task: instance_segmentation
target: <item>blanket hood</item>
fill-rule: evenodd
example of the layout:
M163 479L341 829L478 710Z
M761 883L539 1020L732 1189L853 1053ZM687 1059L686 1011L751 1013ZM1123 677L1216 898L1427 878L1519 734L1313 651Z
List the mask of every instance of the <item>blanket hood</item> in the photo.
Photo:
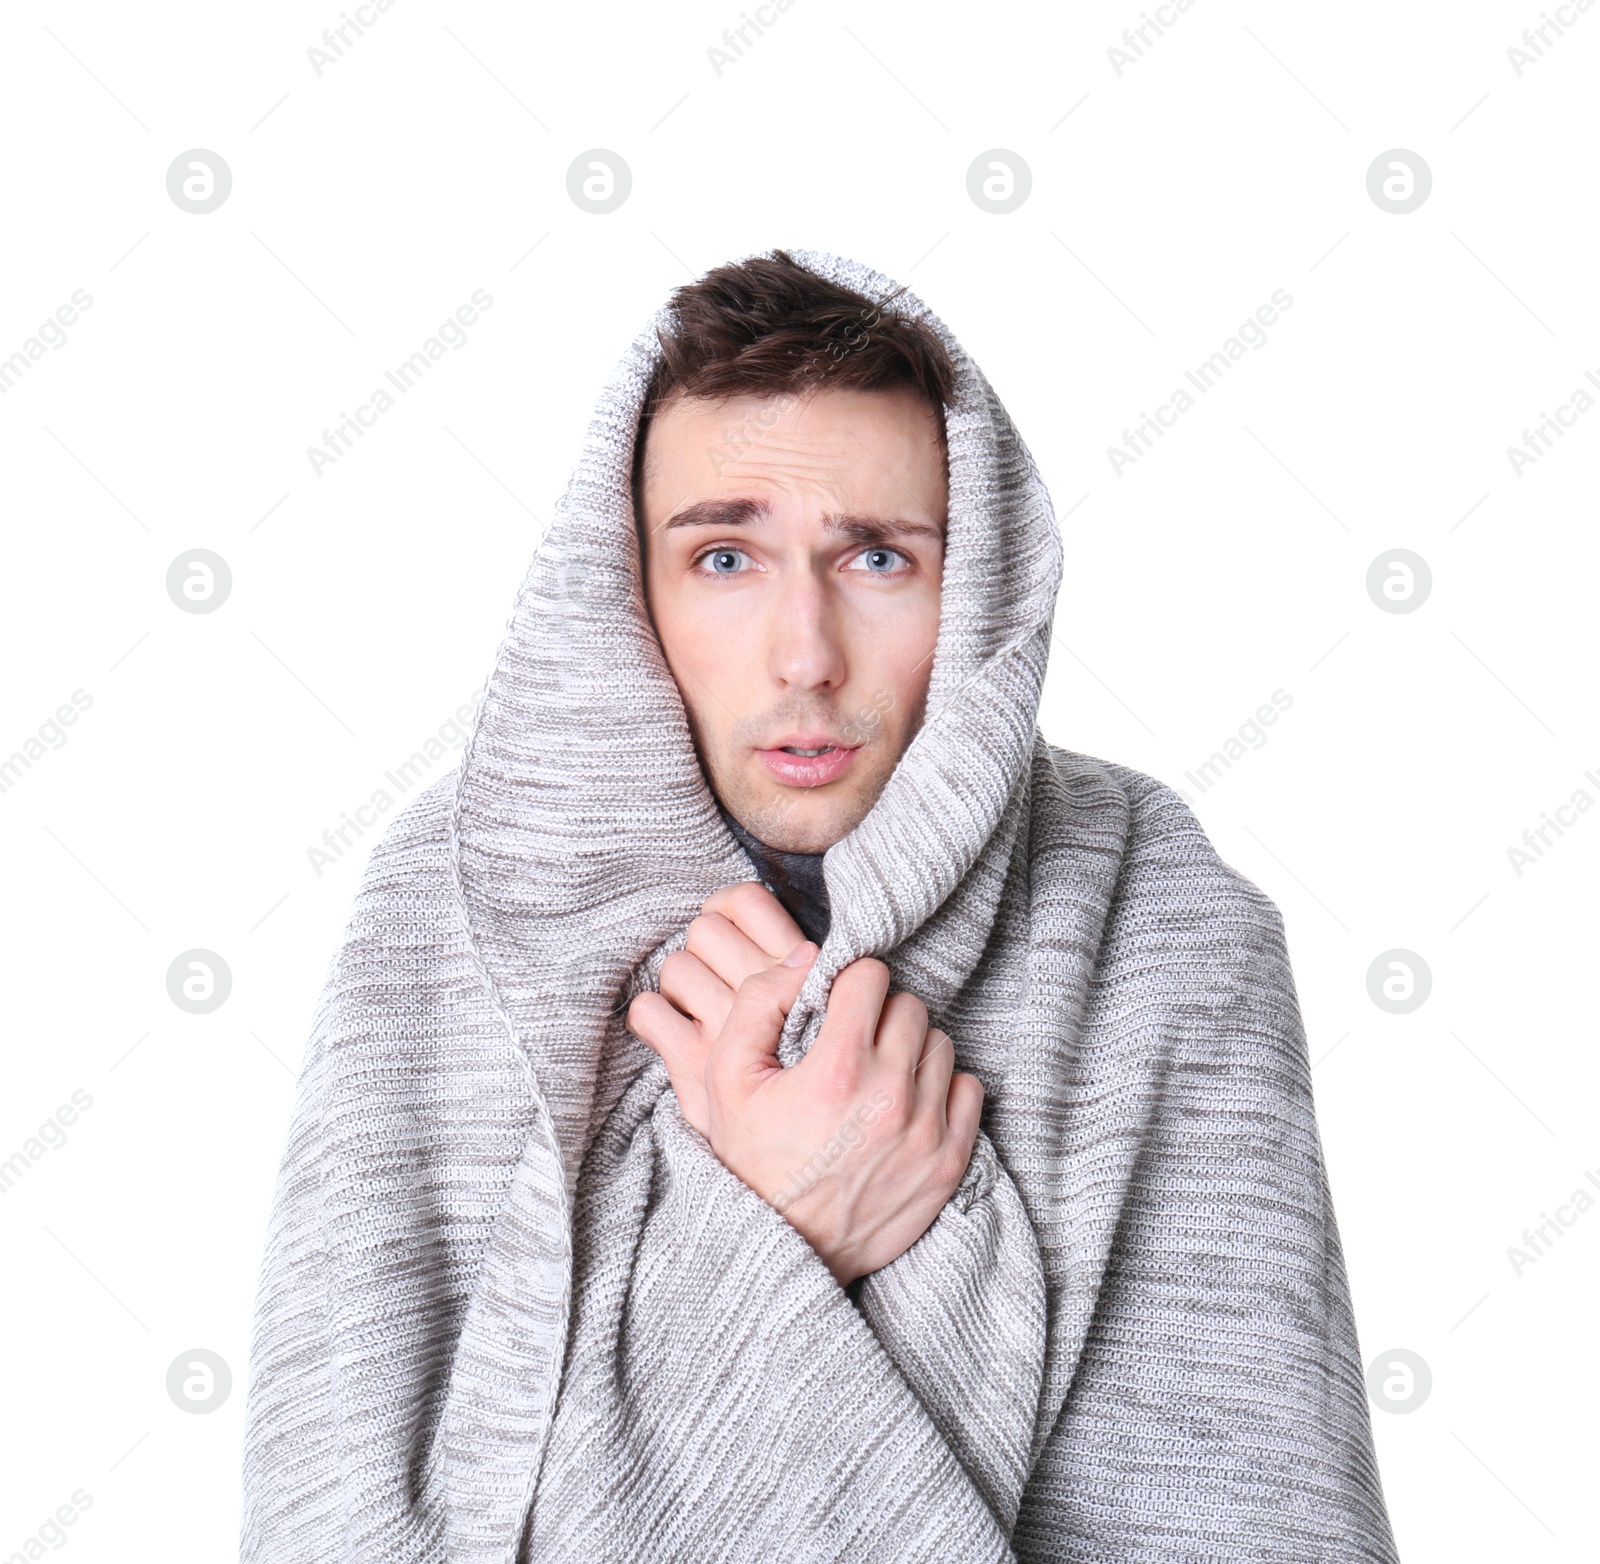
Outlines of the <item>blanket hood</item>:
M752 877L753 868L722 820L692 741L686 713L645 608L630 479L643 402L671 314L666 304L633 341L599 400L576 469L523 581L458 776L453 827L462 901L489 980L514 1022L560 1133L571 1183L591 1123L586 1062L541 1054L540 1040L588 1005L625 1006L632 972L681 932L715 888ZM869 814L824 858L833 927L781 1038L780 1059L793 1064L816 1034L833 976L857 957L877 955L937 1013L977 963L989 931L981 906L968 905L953 960L950 927L942 930L938 963L922 961L916 940L986 855L1001 867L1014 845L994 838L1011 796L1026 785L1063 554L1050 501L1030 454L986 379L942 321L915 295L900 291L889 309L929 325L955 364L955 391L947 411L949 502L941 620L924 721ZM805 268L878 302L898 292L891 279L854 261L807 250L789 252ZM573 963L571 928L592 930L591 947ZM993 872L987 892L992 910L1002 876Z

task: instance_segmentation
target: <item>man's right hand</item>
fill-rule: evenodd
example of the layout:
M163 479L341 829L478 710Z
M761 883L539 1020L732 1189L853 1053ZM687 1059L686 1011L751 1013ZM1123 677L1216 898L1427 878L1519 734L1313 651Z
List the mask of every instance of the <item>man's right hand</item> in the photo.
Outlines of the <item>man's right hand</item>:
M889 968L869 957L844 967L834 980L823 1025L808 1054L791 1069L777 1062L777 1039L817 951L807 941L797 952L800 965L772 965L743 978L724 1010L718 988L728 988L710 968L676 991L696 994L688 1015L657 993L638 995L629 1010L629 1028L663 1058L681 1102L702 1100L709 1127L697 1124L725 1165L784 1215L819 1254L842 1286L893 1261L928 1229L965 1173L978 1130L984 1088L975 1076L953 1071L953 1050L946 1034L928 1027L925 1005L910 993L889 994ZM685 952L670 959L681 964L699 960Z

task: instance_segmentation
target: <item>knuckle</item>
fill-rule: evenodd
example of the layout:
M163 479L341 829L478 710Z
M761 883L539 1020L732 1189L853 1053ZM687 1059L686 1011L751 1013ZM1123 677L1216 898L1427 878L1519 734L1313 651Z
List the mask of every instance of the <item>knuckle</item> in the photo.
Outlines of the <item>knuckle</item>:
M942 1142L942 1132L937 1131L930 1133L926 1125L920 1122L909 1127L901 1141L901 1153L915 1169L921 1180L926 1183L936 1182L938 1177L940 1149Z
M747 996L752 1000L761 1001L773 1000L781 988L782 978L774 968L760 968L745 976L738 986L737 993L740 997Z
M887 990L889 970L885 964L873 958L859 958L841 969L834 978L829 993L830 1006L836 996L853 1006L865 1006L875 992L881 994Z
M759 881L751 880L738 883L727 890L726 900L729 907L740 912L757 911L766 906L772 900L772 896Z
M938 1124L927 1114L916 1115L908 1113L902 1131L902 1139L907 1152L918 1165L935 1171L945 1134Z
M772 969L761 969L744 977L735 992L734 1009L745 1021L756 1016L781 1025L787 1011L784 1003L783 978Z
M928 1014L925 1003L916 995L907 991L900 991L891 996L885 1007L886 1014L899 1025L916 1028L925 1035L928 1030Z
M725 921L720 914L707 907L688 924L685 948L690 952L697 955L706 949L710 939L720 928Z
M948 1144L940 1150L935 1159L936 1176L940 1185L952 1190L960 1183L970 1162L970 1150L958 1142Z
M860 1091L860 1071L858 1063L852 1056L835 1054L819 1061L813 1085L817 1096L825 1106L838 1109L848 1106Z

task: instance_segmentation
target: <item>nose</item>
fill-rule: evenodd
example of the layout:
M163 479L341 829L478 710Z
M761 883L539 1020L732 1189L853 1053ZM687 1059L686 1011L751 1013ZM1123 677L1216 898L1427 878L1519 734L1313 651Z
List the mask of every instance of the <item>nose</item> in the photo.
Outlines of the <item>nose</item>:
M768 628L769 670L776 683L790 690L837 690L844 685L848 673L846 653L837 612L817 567L784 570L780 590L769 595L768 606L772 619Z

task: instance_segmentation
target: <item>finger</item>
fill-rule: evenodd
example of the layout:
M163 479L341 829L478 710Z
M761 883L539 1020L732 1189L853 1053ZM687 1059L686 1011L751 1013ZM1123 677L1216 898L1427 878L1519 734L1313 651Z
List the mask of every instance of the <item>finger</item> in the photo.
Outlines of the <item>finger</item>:
M889 970L882 962L866 957L850 964L835 976L828 995L823 1023L810 1050L795 1068L805 1069L816 1088L832 1094L852 1095L873 1066L878 1032L890 982ZM902 1050L903 1068L897 1072L901 1087L909 1087L910 1060Z
M719 889L703 904L702 913L714 912L728 919L769 958L779 961L806 937L776 895L758 881L746 881Z
M686 949L705 964L729 988L729 1000L745 978L772 965L777 958L771 956L728 917L717 911L704 911L689 925ZM796 937L782 954L786 954L802 939L797 930Z
M926 1034L922 1055L913 1074L914 1099L917 1114L927 1114L942 1127L947 1126L947 1107L954 1061L953 1045L947 1034L936 1028L930 1028Z
M974 1075L967 1073L957 1073L951 1078L947 1107L947 1122L950 1135L966 1148L969 1156L980 1126L981 1114L985 1094L981 1081Z
M816 946L806 942L807 960L796 966L776 965L752 975L740 986L727 1019L706 1063L707 1090L715 1084L718 1095L735 1107L774 1070L781 1068L775 1055L783 1024L815 959Z
M659 994L651 991L639 994L630 1004L627 1019L628 1029L661 1057L674 1084L702 1081L709 1047L699 1027Z
M928 1031L928 1014L925 1004L914 994L904 991L889 995L881 1011L875 1036L875 1049L880 1058L910 1085L910 1077L923 1055Z
M724 982L696 956L686 951L672 953L663 963L658 980L659 992L682 1012L700 1023L713 1038L720 1031L732 1006L735 990Z
M870 1056L890 981L889 967L875 958L861 958L844 967L834 978L828 998L825 1019L816 1039L802 1064L814 1072L824 1070L834 1072L845 1085L858 1076Z

